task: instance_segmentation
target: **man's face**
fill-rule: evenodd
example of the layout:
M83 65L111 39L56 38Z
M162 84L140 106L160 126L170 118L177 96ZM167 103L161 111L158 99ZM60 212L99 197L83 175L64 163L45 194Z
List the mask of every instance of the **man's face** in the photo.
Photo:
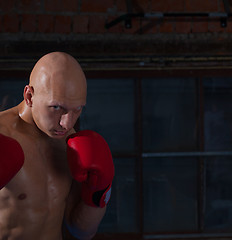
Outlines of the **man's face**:
M37 127L43 132L49 136L53 138L61 138L66 137L68 132L72 129L80 115L83 107L86 103L86 91L79 92L77 91L76 97L69 97L68 95L64 95L57 92L41 93L33 96L32 113L33 119Z
M36 126L44 133L53 138L64 138L73 127L82 112L82 108L86 103L87 88L85 76L79 65L74 58L62 53L52 53L54 54L49 54L39 60L35 67L34 67L30 76L30 86L25 87L25 98L26 102L31 109L32 118Z

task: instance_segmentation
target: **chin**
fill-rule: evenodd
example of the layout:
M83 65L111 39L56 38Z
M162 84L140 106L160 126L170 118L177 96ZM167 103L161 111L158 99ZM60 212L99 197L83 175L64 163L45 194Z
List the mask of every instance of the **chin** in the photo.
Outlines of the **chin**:
M51 134L49 135L48 136L55 139L62 139L66 137L66 135L62 135Z
M59 133L60 134L56 133L52 132L54 133L50 133L49 135L51 138L58 139L62 139L66 138L67 133L61 133L63 134Z
M66 139L66 135L64 136L57 136L56 139Z

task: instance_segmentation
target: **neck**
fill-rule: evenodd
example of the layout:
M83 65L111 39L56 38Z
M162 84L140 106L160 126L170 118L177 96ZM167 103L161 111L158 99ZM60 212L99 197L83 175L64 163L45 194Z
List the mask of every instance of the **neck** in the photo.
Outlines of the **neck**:
M28 107L26 103L24 102L26 101L22 101L18 106L19 115L22 120L30 124L33 124L34 126L34 122L32 116L30 107Z
M31 136L47 136L39 130L34 121L32 116L31 109L26 103L27 102L23 101L18 105L18 113L19 117L24 121L22 121L23 125L23 128L30 132Z

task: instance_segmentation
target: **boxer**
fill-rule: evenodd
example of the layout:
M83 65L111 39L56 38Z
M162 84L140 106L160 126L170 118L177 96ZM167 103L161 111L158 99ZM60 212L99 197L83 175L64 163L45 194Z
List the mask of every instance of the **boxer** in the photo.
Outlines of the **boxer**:
M81 240L88 240L93 238L104 215L110 196L111 186L114 174L114 167L110 150L105 140L97 133L90 130L80 131L76 133L73 127L80 115L86 103L87 87L85 75L77 61L70 55L60 52L52 52L42 57L35 65L30 75L29 84L24 87L24 100L18 105L0 113L0 227L0 240L19 240L62 240L62 223L66 225L72 235Z

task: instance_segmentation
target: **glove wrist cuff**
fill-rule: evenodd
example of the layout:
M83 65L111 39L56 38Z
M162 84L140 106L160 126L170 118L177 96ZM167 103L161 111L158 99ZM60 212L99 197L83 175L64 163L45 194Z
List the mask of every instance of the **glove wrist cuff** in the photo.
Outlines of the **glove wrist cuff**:
M82 186L82 200L88 205L94 207L98 207L102 208L106 206L110 199L111 195L111 187L112 183L105 188L105 189L97 191L90 191L89 189L83 188L85 186Z

